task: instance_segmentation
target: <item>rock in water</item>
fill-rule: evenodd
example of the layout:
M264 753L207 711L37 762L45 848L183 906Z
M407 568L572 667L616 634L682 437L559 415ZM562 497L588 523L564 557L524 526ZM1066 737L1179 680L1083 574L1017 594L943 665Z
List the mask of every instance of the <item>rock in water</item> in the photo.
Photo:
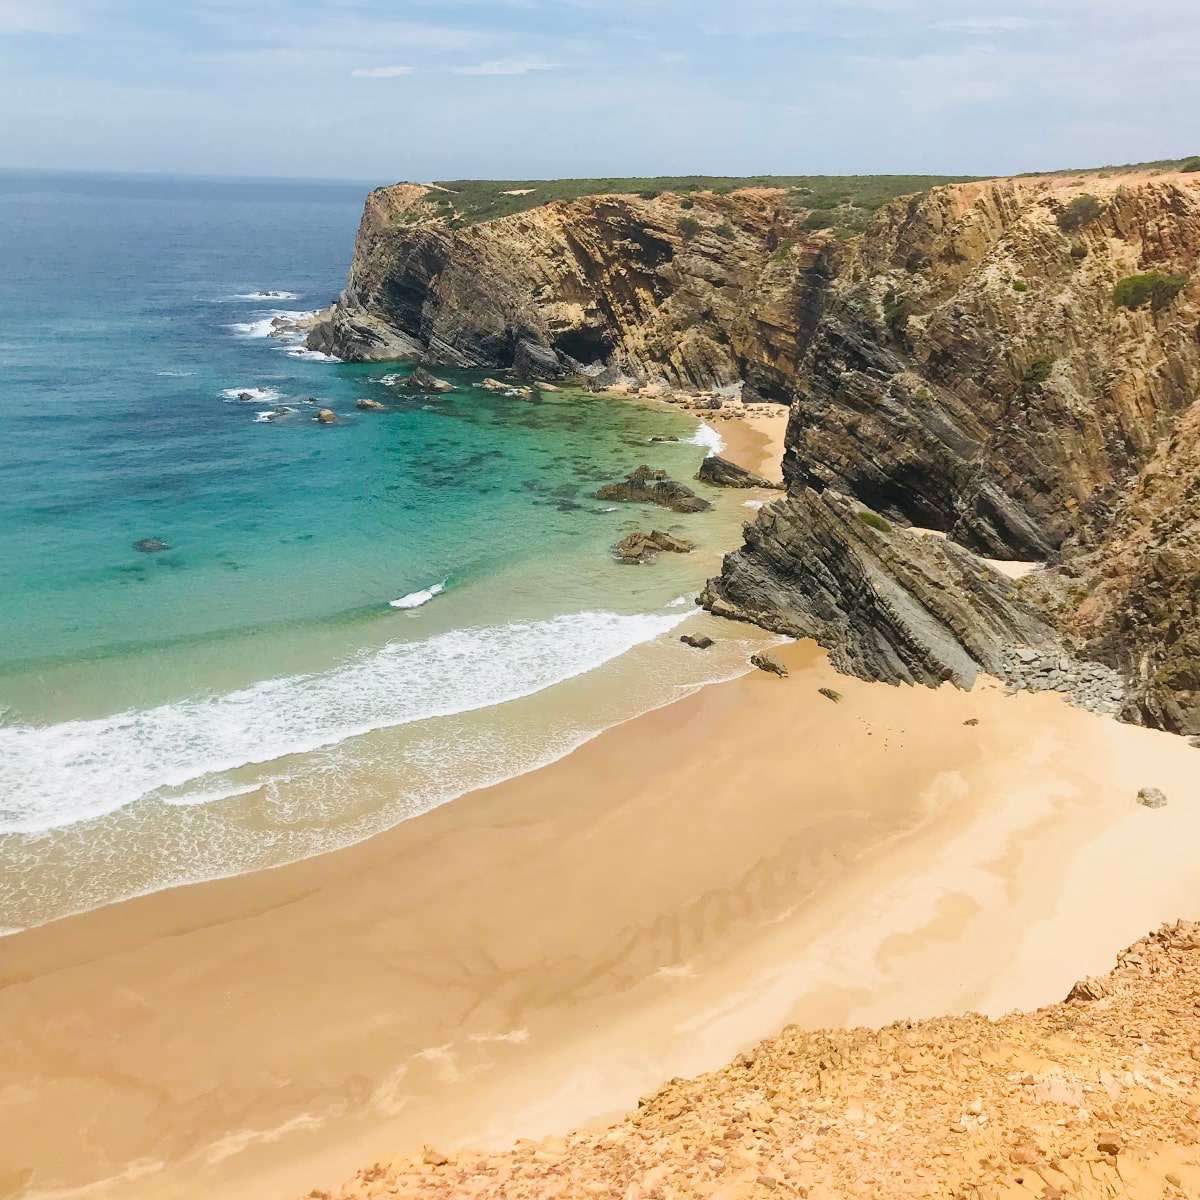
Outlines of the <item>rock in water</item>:
M322 408L316 415L315 419L318 423L327 424L336 423L338 419L337 415L333 410L326 408Z
M672 435L656 435L650 439L652 443L678 443L680 440L678 436Z
M164 540L157 538L146 538L133 542L133 547L136 551L144 553L156 553L166 551L170 549L169 544Z
M615 548L619 561L628 564L638 564L651 561L661 552L678 553L689 553L695 549L695 544L685 539L677 538L666 532L655 530L650 533L635 532L623 539Z
M452 384L435 376L424 367L418 367L405 381L405 386L413 390L435 393L447 393L455 390Z
M528 339L521 339L516 346L513 359L513 370L519 376L532 379L561 378L567 374L556 352L549 347Z
M356 401L356 406L359 410L370 411L384 410L385 406L381 402L367 398L361 398Z
M701 649L707 649L714 645L713 639L702 635L682 635L679 640L685 644L694 648Z
M596 494L596 499L626 502L652 503L678 512L701 512L710 508L711 504L697 496L690 488L666 477L666 472L653 470L647 466L640 466L623 481L603 486Z
M789 674L788 668L776 655L765 651L754 654L750 660L752 665L765 672L773 674L785 679Z
M775 488L779 486L737 464L717 455L710 455L704 461L697 472L696 479L714 486L733 488Z
M1164 793L1158 788L1149 787L1140 789L1137 798L1138 804L1151 809L1158 809L1165 808L1168 802Z

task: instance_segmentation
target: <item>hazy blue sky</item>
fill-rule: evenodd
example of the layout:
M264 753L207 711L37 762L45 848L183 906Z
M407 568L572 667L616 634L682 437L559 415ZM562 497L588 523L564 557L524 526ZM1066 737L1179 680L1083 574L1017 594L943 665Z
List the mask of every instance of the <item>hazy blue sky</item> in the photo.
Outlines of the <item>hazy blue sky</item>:
M0 0L0 165L370 179L700 173L936 172L980 174L1200 154L1200 0L421 0Z

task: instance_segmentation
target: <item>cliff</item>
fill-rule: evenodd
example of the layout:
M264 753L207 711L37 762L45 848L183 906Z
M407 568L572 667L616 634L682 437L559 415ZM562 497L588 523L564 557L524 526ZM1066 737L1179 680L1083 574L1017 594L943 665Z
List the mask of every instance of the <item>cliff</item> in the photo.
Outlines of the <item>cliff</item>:
M1180 921L1128 948L1109 977L1080 981L1064 1003L994 1021L975 1015L901 1023L879 1030L804 1031L794 1026L757 1045L723 1070L692 1080L675 1079L641 1101L636 1112L607 1128L519 1144L509 1152L444 1153L432 1148L366 1168L335 1195L337 1200L452 1197L667 1198L742 1200L780 1196L888 1200L916 1197L998 1200L1009 1197L1154 1200L1200 1193L1200 1089L1196 1012L1200 1002L1200 926Z
M468 226L447 217L428 188L406 185L376 191L367 202L347 290L311 333L310 345L354 360L416 355L433 364L514 368L536 378L564 374L594 362L688 389L742 385L746 394L790 403L783 472L791 501L765 513L704 598L718 612L817 637L848 671L893 682L968 681L1052 635L1053 651L1120 671L1125 718L1200 734L1200 661L1196 616L1200 555L1195 524L1200 343L1200 175L1159 172L998 180L950 185L883 205L860 237L811 230L795 194L767 187L716 195L583 196ZM891 538L884 563L855 521L833 519L833 492L899 526L932 528L962 550ZM996 583L984 557L1049 564L1021 582Z
M458 227L435 212L424 188L405 185L373 192L365 207L346 292L310 337L309 346L355 362L420 355L427 364L493 368L527 364L551 376L599 361L682 387L716 388L742 381L765 396L788 400L806 335L815 325L824 289L835 268L837 243L829 233L805 234L781 190L747 190L726 195L596 196L550 204L481 224Z

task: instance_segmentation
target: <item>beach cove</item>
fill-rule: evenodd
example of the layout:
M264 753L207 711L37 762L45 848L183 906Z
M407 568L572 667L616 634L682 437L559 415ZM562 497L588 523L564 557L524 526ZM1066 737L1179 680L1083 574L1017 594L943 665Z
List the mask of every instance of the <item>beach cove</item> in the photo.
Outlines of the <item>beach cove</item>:
M869 1023L971 1009L993 1014L1059 999L1078 977L1106 969L1114 953L1144 929L1200 904L1200 871L1191 852L1200 824L1189 790L1195 752L1181 739L1086 714L1052 696L896 688L838 677L812 646L784 649L793 674L784 681L754 671L609 730L557 763L444 806L357 847L272 871L159 893L5 939L0 1007L5 1192L20 1196L283 1197L334 1184L365 1162L423 1144L496 1146L567 1129L625 1109L665 1078L711 1068L791 1020L809 1026ZM1138 788L1152 781L1179 802L1153 812L1133 803Z

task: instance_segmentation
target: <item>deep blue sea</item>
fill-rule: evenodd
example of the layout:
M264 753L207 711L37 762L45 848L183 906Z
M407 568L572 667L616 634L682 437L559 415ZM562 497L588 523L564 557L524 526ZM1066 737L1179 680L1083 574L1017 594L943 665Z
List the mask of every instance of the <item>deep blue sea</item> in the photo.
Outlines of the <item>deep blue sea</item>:
M546 761L599 730L744 662L736 645L713 657L679 654L675 626L692 615L691 599L746 510L726 495L713 513L690 518L598 503L595 488L648 459L688 479L713 439L684 415L581 392L543 392L528 399L478 388L482 374L450 374L459 391L438 399L403 387L407 367L339 364L269 335L272 318L306 313L332 302L345 280L366 185L0 173L0 929L12 929L175 883L264 867L352 842L471 788ZM701 541L697 554L635 570L612 561L611 544L649 521ZM359 396L381 401L384 412L357 411ZM170 549L146 554L134 545L157 538ZM679 445L648 445L654 434L679 435ZM330 427L313 419L323 406L340 416Z

